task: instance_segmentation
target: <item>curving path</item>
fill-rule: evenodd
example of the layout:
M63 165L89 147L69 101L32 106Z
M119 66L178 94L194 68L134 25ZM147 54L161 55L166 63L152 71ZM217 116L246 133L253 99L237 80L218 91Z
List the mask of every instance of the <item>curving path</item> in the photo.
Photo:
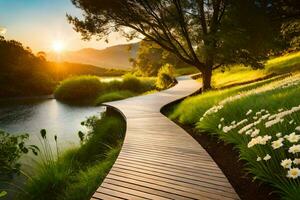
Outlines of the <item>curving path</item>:
M206 151L186 132L160 113L160 109L165 105L176 100L192 94L200 88L201 84L193 80L188 76L178 77L178 84L173 88L153 94L135 97L120 101L111 102L106 104L115 108L121 111L125 117L127 122L127 130L123 146L121 152L111 170L101 185L94 194L92 199L152 199L156 200L165 199L217 199L221 200L232 199L240 199L222 172Z

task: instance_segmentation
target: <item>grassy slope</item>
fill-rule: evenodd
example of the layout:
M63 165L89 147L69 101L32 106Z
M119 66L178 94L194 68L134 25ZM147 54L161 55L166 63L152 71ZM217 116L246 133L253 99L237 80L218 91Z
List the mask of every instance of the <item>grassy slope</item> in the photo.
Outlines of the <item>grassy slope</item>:
M194 97L187 98L180 104L172 108L172 110L168 115L173 119L178 119L181 123L188 124L192 124L196 123L206 110L223 99L234 94L260 86L273 80L271 79L264 81L260 81L255 83L239 86L233 87L228 89L211 91ZM260 78L268 74L273 73L285 73L300 70L300 52L269 60L264 70L249 70L249 68L243 67L239 67L233 68L228 72L223 73L217 71L213 76L213 82L215 82L215 87L222 87L236 83L242 83L242 82ZM238 78L241 76L243 78ZM216 83L217 79L219 81ZM185 109L188 107L190 109Z
M277 188L285 199L295 199L299 198L300 186L299 178L294 180L286 178L287 169L283 169L280 165L281 160L288 158L292 159L298 156L287 152L292 143L284 139L284 146L278 150L272 149L270 140L266 145L259 145L249 149L247 146L252 136L237 133L242 127L254 122L267 113L260 114L261 109L264 109L271 114L279 113L278 109L283 109L287 110L299 105L300 83L296 82L288 87L280 87L285 82L292 82L300 79L300 75L296 74L291 77L276 77L266 80L222 90L211 91L203 94L188 98L173 108L169 112L170 117L179 121L184 124L196 125L198 132L207 132L218 135L222 139L237 146L240 152L241 158L247 161L250 172L256 177L262 180L270 183ZM300 52L293 54L273 59L267 62L265 70L251 71L243 67L239 67L232 69L231 73L218 73L214 74L215 86L220 87L245 81L256 79L271 73L281 74L299 70L300 58ZM295 131L295 127L300 124L300 114L298 112L286 117L282 123L266 128L264 124L268 119L265 119L254 127L260 130L259 135L263 136L267 134L272 135L272 142L278 138L274 135L281 131L283 135L287 135ZM248 122L233 129L225 133L223 129L226 126L230 126L231 123L237 123L241 121L247 117ZM256 162L257 156L264 158L267 154L271 154L271 160ZM211 109L214 106L226 101L230 103L221 104L222 109ZM254 110L252 114L248 116L245 115L250 109ZM211 114L206 113L210 109ZM206 115L200 122L200 118ZM225 118L223 122L220 118ZM257 111L257 116L254 116ZM297 168L297 165L292 166ZM241 81L239 76L242 77Z
M91 130L85 142L80 147L68 150L60 155L58 159L50 155L51 153L49 149L41 154L42 158L37 167L36 174L30 179L24 188L25 192L19 195L19 199L34 200L43 198L45 200L76 199L80 200L89 198L101 183L113 164L119 152L125 131L125 123L122 117L118 114L114 115L106 115L100 120L95 118L89 126Z

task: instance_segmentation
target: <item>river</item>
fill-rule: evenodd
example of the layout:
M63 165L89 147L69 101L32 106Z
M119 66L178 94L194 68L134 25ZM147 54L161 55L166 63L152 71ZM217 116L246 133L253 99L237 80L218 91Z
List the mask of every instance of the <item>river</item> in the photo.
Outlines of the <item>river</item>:
M38 137L40 137L40 129L46 129L49 136L57 135L60 148L63 148L67 146L79 144L79 139L77 134L79 130L85 131L85 129L80 123L90 116L99 115L106 109L103 107L81 106L73 106L62 103L53 99L46 99L42 100L34 99L28 99L24 100L14 100L0 101L0 129L8 132L14 134L28 133L32 142L38 141Z

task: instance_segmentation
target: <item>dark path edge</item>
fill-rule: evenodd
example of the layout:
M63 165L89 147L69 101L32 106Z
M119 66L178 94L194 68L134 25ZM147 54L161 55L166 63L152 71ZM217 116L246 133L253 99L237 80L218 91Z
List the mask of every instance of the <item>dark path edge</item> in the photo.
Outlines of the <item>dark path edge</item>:
M271 186L258 180L253 181L253 175L247 173L246 168L246 162L239 159L239 153L235 147L231 144L226 144L217 137L207 133L207 132L200 133L191 125L185 125L176 120L168 119L172 121L182 128L194 138L209 154L225 175L232 186L242 200L279 200L280 196L276 193L274 187ZM201 90L200 90L189 96L179 99L166 105L161 108L161 113L167 117L167 115L174 107L185 99L189 97L201 94Z

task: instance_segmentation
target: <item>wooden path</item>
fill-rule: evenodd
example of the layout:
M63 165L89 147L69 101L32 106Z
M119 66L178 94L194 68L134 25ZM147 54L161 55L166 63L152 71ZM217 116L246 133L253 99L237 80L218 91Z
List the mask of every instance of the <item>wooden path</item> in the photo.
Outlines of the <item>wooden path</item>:
M187 76L178 77L178 84L172 88L158 93L142 96L135 97L120 101L112 102L105 104L115 108L122 112L126 119L127 123L127 130L123 146L121 152L111 170L101 185L94 194L92 199L152 199L156 200L175 199L215 199L222 200L239 198L225 176L205 150L186 132L159 112L164 105L194 93L201 85Z

